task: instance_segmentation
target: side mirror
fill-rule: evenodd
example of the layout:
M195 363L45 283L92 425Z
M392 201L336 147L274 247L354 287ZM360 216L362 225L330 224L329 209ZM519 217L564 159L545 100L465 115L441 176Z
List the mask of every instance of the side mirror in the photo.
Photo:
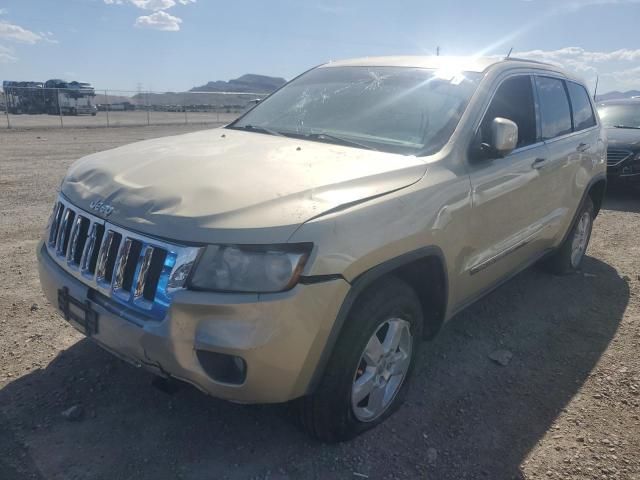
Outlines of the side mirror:
M501 158L507 156L516 148L518 140L518 127L516 123L508 119L500 117L493 118L491 125L491 145L483 145L484 148L488 147L493 154Z

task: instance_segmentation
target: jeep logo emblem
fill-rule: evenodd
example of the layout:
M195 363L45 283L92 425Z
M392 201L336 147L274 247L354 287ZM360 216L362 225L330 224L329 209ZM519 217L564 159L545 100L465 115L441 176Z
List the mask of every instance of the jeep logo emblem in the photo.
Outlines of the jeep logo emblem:
M104 215L104 216L108 216L113 212L114 208L110 205L106 204L104 201L100 200L95 200L90 203L90 208L95 211Z

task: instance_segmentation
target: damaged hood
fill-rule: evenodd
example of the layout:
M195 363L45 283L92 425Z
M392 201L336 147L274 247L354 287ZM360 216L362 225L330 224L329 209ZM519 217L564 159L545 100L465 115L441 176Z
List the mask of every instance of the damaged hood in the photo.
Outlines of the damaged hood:
M114 208L107 218L112 223L144 233L178 241L252 243L285 242L302 223L328 212L405 187L419 180L426 172L426 164L419 158L263 134L225 129L216 129L144 141L84 157L71 167L62 185L62 193L78 207L104 218L103 214L90 209L91 202L101 201Z

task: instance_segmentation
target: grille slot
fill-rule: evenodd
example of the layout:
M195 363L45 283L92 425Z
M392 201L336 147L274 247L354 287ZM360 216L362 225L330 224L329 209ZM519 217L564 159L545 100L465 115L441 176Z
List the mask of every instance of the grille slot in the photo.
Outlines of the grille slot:
M153 255L151 259L151 263L147 274L146 281L143 287L142 297L150 302L154 299L156 292L167 254L165 250L154 249Z
M81 281L99 292L155 319L162 319L166 313L172 294L168 281L173 270L195 260L199 247L182 247L142 236L122 229L108 223L101 219L76 208L65 201L61 200L54 205L47 237L47 248L50 255L58 264Z
M607 148L607 166L613 167L619 165L630 157L634 153L628 150L613 148Z
M61 223L59 229L57 233L56 248L58 255L65 257L69 242L69 236L71 232L73 226L73 222L75 217L75 213L72 209L66 208L63 214Z

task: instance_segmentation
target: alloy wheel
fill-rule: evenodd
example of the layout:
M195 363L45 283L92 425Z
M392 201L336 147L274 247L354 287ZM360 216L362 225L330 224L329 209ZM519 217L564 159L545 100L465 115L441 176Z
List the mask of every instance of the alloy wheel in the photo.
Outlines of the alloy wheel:
M591 229L591 216L589 212L585 211L580 218L576 228L572 242L571 253L571 265L573 268L577 268L581 261L586 251L588 241Z
M351 395L351 400L353 412L357 419L364 422L373 421L385 412L391 404L401 387L409 369L411 359L413 339L411 334L409 321L398 318L390 318L381 323L370 338L362 354L354 377Z

